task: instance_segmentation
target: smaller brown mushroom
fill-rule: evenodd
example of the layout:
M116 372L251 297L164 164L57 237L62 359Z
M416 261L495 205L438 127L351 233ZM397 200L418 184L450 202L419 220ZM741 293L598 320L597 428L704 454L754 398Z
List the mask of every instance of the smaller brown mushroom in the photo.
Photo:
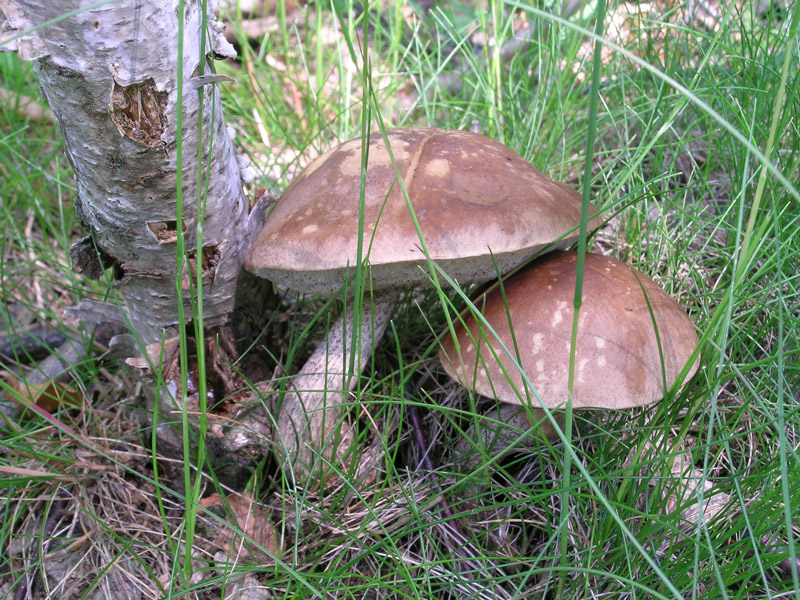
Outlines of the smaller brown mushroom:
M577 333L572 408L626 409L648 405L661 399L676 382L695 351L698 340L693 324L680 306L655 283L625 263L597 254L587 254L583 279L583 293ZM516 347L519 352L519 363L543 405L550 409L564 408L567 400L577 254L572 252L555 252L542 257L504 282L504 297L499 289L493 290L476 304L497 336L487 331L481 322L469 316L455 328L454 335L444 334L439 357L447 373L467 388L510 405L526 404L536 410L541 406L512 360L497 340L513 353ZM686 381L695 373L699 362L697 357L684 375ZM500 411L500 421L508 420L515 411ZM489 432L497 435L496 427Z

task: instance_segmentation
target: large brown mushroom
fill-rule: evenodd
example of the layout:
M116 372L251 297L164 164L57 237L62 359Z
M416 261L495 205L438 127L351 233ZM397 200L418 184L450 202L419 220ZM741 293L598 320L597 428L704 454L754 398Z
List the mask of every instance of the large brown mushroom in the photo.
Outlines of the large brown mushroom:
M328 458L336 456L331 439L339 420L339 407L371 353L373 343L380 338L401 290L430 284L429 258L460 284L484 281L509 270L548 246L563 247L574 241L580 219L580 197L574 190L543 175L513 151L494 140L476 134L427 128L390 129L385 139L377 132L370 137L362 207L361 201L362 139L350 140L318 158L292 182L271 211L246 260L245 268L288 288L329 297L338 293L355 272L360 246L365 270L366 305L372 292L376 301L356 319L351 310L330 331L327 345L320 346L292 384L295 392L286 392L278 415L277 447L290 458L293 468L307 474L320 452ZM351 372L345 365L354 353L357 365ZM592 229L600 223L597 217L590 222Z
M476 303L495 334L490 333L480 321L468 316L456 326L454 335L444 334L439 358L448 374L469 389L508 404L526 404L536 410L541 406L533 391L548 409L563 408L567 401L577 253L556 252L541 257L504 282L504 290L496 289ZM587 254L583 278L582 304L579 315L575 354L573 405L575 409L589 408L622 409L645 406L660 400L675 383L697 347L698 340L693 324L681 307L656 284L639 272L618 260L597 254ZM519 364L533 388L525 382L520 371L498 341L498 337L510 352L519 351ZM686 380L694 374L699 362L696 358L686 373Z

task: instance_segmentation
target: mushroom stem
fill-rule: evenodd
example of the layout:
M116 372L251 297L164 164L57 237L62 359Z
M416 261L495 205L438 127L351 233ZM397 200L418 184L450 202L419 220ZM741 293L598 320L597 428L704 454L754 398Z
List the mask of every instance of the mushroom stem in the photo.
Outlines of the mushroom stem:
M399 292L392 291L373 295L372 302L366 302L358 322L356 322L352 303L345 312L329 330L327 340L317 348L291 383L291 388L285 394L278 414L275 441L278 454L298 479L316 471L320 482L324 480L325 462L330 461L336 464L349 451L352 440L352 431L342 427L341 408L346 402L346 396L353 387L371 355L374 345L383 335L394 307L399 299ZM351 356L355 353L354 372L347 372ZM356 344L352 346L353 332L358 327Z

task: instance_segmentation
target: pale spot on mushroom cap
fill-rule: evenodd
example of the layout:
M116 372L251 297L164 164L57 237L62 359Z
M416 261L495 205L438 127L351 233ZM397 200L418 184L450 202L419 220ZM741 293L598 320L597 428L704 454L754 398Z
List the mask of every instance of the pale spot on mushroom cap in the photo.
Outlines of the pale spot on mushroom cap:
M341 174L347 176L359 176L362 168L362 157L361 140L357 139L346 142L339 147L339 151L347 153L339 167ZM383 139L377 139L373 136L370 146L370 150L368 158L368 168L393 166L392 160ZM393 138L391 144L395 161L399 166L410 157L408 141L398 138Z
M602 367L606 365L606 359L605 355L600 355L597 359L597 364Z
M561 313L562 310L566 309L567 305L567 301L558 301L557 308L553 315L553 318L551 323L551 327L555 327L563 321L563 317Z
M583 383L584 379L583 376L585 367L588 362L588 359L584 358L585 359L581 359L578 363L578 380Z
M536 367L537 371L542 372L544 372L544 361L543 359L539 359L536 363Z
M595 346L600 349L604 348L606 344L606 340L603 338L599 337L595 337Z
M544 334L542 333L538 333L533 335L533 341L532 354L538 354L541 350L543 346L543 342Z
M302 231L303 234L310 234L315 232L319 230L319 226L316 224L310 224L303 228Z
M436 177L445 177L450 171L450 165L448 161L444 159L433 159L426 164L424 168L424 173L429 176Z

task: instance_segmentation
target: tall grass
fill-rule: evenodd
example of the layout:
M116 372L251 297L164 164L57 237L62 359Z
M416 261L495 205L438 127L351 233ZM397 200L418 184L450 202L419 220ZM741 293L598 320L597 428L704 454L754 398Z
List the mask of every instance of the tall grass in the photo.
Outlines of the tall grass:
M247 489L266 504L285 540L280 561L216 563L202 552L209 534L202 523L224 528L221 521L200 513L193 570L206 576L182 582L177 574L183 550L165 534L185 499L167 494L150 516L140 506L130 514L148 523L147 550L93 501L83 505L116 554L130 562L148 598L191 590L198 597L233 585L246 572L275 597L617 597L800 598L798 563L800 383L800 223L797 48L800 5L759 14L754 6L726 5L715 18L688 12L695 4L607 6L597 86L591 86L594 12L560 16L560 7L540 9L521 2L451 3L429 9L395 2L364 6L346 0L288 11L280 4L270 27L256 42L240 38L241 64L219 66L237 81L223 87L226 114L261 175L257 183L278 195L300 169L325 150L370 128L415 124L474 129L507 143L543 171L576 187L585 186L608 223L589 241L590 248L625 260L658 282L688 311L701 338L701 368L689 384L655 409L622 414L575 414L570 444L545 442L523 427L534 449L519 442L498 458L485 448L476 464L464 468L456 451L460 440L494 403L448 382L435 357L447 314L467 303L442 277L438 290L405 298L357 389L353 408L364 421L363 436L382 445L384 472L366 486L347 478L324 495L285 479L268 459L255 470ZM53 127L23 120L12 99L37 94L30 69L0 53L1 82L12 93L2 103L1 163L4 235L1 268L5 331L25 313L62 327L62 307L103 291L71 275L66 256L78 231L68 202L74 193ZM31 442L49 426L35 415L10 423L0 456L8 506L0 536L4 548L20 537L23 509L43 497L61 499L66 489L18 470L80 464L80 446L48 440L42 448ZM108 435L134 384L128 373L88 362L72 382L88 393L99 388L98 408L56 414L89 437ZM289 297L282 316L287 334L272 351L289 374L296 371L340 305ZM436 473L420 469L422 452L409 431L408 408L417 407ZM696 480L687 498L676 496L675 464L691 465ZM143 473L149 461L133 435L126 438ZM703 501L722 504L687 521L685 512ZM508 55L500 50L522 32L527 40ZM79 495L94 487L82 479L69 488ZM591 128L597 131L596 143L587 148Z

